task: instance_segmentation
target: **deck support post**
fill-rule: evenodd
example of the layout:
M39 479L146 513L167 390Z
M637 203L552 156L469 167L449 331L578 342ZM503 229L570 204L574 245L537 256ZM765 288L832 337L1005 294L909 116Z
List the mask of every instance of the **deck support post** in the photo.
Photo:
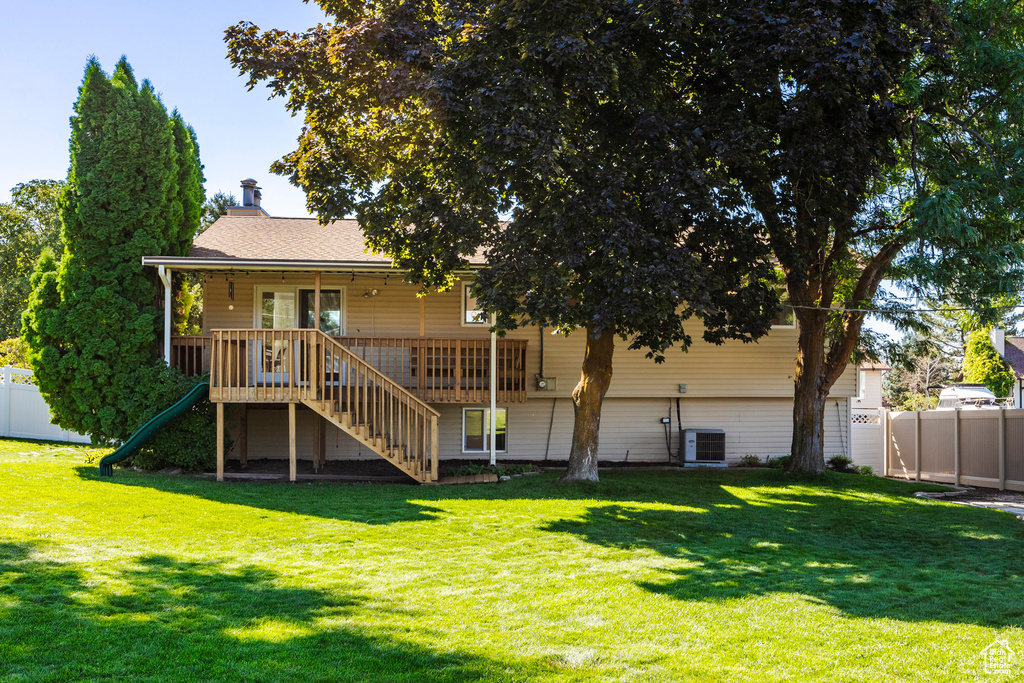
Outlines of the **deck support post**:
M321 272L316 270L314 277L314 316L313 329L318 330L320 329L321 302Z
M248 429L247 425L248 407L248 403L241 403L240 423L238 444L240 465L247 468L247 437Z
M222 482L224 478L224 406L223 402L216 402L216 465L217 471L216 478L218 482Z
M314 467L318 470L324 467L326 459L325 457L326 443L326 433L327 423L325 419L318 414L314 414L315 426L314 454L313 455Z
M288 409L289 441L289 481L294 483L297 479L296 444L296 402L288 402Z
M158 267L158 275L164 287L164 345L163 352L164 359L169 367L171 363L171 349L172 305L171 301L172 295L172 272L162 265Z
M490 365L489 372L490 408L489 442L490 448L490 463L492 466L496 465L496 403L497 381L497 339L494 327L496 321L494 313L491 313L490 320L491 325L490 340Z

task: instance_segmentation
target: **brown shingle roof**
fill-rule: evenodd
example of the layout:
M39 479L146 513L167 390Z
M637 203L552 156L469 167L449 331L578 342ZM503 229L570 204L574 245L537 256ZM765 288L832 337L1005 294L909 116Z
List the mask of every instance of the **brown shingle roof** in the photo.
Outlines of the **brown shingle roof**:
M1024 337L1005 337L1004 357L1006 361L1012 368L1017 378L1024 378Z
M875 370L886 371L891 370L891 367L885 364L880 362L870 361L866 361L860 364L859 369L869 371Z
M322 227L315 218L278 218L263 216L222 216L195 240L189 254L190 258L219 259L241 259L251 261L332 261L374 264L390 264L390 260L381 255L371 253L366 246L364 236L356 220L348 219L334 221ZM478 255L470 260L473 265L483 265L483 259Z

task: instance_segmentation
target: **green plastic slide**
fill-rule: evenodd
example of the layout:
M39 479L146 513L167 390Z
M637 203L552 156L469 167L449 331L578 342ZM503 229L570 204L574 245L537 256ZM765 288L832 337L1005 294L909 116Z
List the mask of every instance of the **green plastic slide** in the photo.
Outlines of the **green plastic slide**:
M157 415L145 424L112 453L105 456L101 459L99 464L101 476L113 476L113 464L120 462L134 454L169 422L182 415L196 403L207 396L210 388L209 382L203 382L195 386L188 394L168 408Z

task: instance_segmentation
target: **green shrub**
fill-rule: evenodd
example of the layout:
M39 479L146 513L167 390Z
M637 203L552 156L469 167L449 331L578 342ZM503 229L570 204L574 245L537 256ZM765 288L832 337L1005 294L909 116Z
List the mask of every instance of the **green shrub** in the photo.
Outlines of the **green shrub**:
M938 400L937 396L928 395L916 393L908 393L897 407L898 410L903 411L928 410L934 409L937 405Z
M769 457L767 460L767 464L770 468L777 469L786 469L792 456L790 455L786 455L773 458Z
M852 459L846 456L840 455L832 455L826 462L828 468L837 472L849 473L856 471L854 468Z
M1005 397L1011 394L1015 378L1014 373L999 354L992 343L989 335L990 327L972 331L968 339L962 368L964 381L974 383L984 383L989 390L998 397Z
M740 466L745 467L764 467L768 462L763 462L758 456L751 454L746 454L739 461Z
M872 476L874 472L872 467L867 465L861 465L857 470L861 475Z
M486 464L471 463L460 466L452 472L450 476L472 476L482 474L494 474L498 476L511 476L524 473L538 471L536 467L533 463L518 464L512 465L494 465Z
M194 405L189 411L166 426L131 460L134 465L147 469L157 469L168 466L175 466L193 472L211 469L215 465L216 451L216 426L214 408L208 400L202 400ZM151 419L187 394L202 379L186 377L178 371L157 365L150 374L150 383L146 391L138 394L148 396L144 404L134 402L125 406L131 420L133 433Z

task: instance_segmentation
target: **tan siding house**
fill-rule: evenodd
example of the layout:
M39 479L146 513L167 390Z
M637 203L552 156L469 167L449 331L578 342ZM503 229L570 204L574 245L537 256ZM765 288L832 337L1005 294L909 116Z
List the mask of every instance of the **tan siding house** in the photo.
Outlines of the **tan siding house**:
M204 278L204 326L202 339L173 338L168 345L167 361L192 373L211 372L211 395L234 446L223 459L290 458L308 459L318 466L329 460L385 458L422 482L437 478L437 460L489 458L490 451L491 340L487 323L473 322L473 303L464 290L473 277L469 271L452 291L419 296L384 259L367 253L356 221L338 221L322 228L314 219L277 219L250 208L232 210L197 238L189 258L146 257L144 263L165 270L201 272ZM732 464L744 455L777 456L789 453L797 330L781 326L756 343L728 342L720 346L703 343L697 329L689 352L671 350L661 365L618 343L613 378L601 415L600 458L605 461L676 462L681 428L721 429L725 434L725 461ZM494 344L496 455L499 460L565 461L573 427L571 393L579 377L585 339L583 333L566 336L532 326L512 331ZM857 395L857 372L851 367L835 386L826 411L826 454L849 454L851 399ZM540 376L554 380L546 390L537 387ZM310 329L318 316L321 331Z

